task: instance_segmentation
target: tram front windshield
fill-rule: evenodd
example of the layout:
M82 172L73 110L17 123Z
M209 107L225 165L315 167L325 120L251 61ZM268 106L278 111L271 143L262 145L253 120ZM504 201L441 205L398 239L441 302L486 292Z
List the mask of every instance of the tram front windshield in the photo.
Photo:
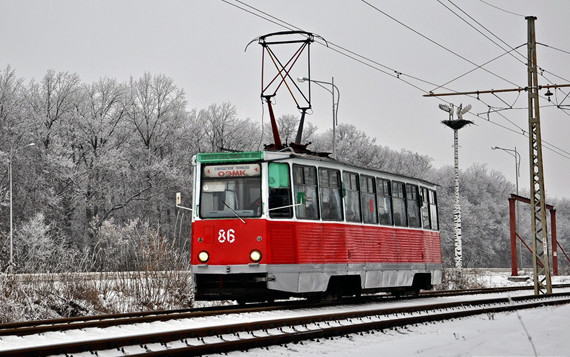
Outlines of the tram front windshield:
M200 210L200 218L226 218L261 217L261 185L260 164L230 164L228 165L212 165L204 166L201 179Z

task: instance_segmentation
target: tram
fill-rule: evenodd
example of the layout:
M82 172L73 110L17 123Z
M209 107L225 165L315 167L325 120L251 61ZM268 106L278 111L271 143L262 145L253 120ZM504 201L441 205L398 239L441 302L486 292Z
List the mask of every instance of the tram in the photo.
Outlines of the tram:
M438 218L436 185L423 180L357 166L321 156L288 151L258 151L234 153L201 153L194 156L194 199L191 248L191 265L196 300L270 301L278 298L301 297L312 299L357 295L382 291L397 293L419 291L440 283L442 276L442 260Z
M191 251L191 264L196 300L270 301L278 298L303 297L311 299L334 298L383 291L398 293L428 289L442 281L442 263L437 204L436 185L419 179L375 170L341 162L329 157L327 153L316 153L307 149L308 144L302 144L303 125L306 113L312 109L309 48L316 35L302 31L286 31L261 36L255 40L262 46L262 84L261 97L267 104L274 141L262 151L244 152L200 153L193 157L194 175ZM272 102L280 88L287 88L301 114L296 139L288 145L282 144ZM308 87L300 87L294 79L294 66L307 49L307 69L302 78ZM278 60L274 46L299 46L289 60ZM275 76L267 76L265 61L275 66Z

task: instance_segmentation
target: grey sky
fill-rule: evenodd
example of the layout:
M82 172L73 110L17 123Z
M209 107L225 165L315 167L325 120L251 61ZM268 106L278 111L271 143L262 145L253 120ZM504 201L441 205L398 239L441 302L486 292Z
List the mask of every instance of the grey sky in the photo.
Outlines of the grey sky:
M171 77L186 93L190 108L203 108L212 103L230 102L237 107L239 116L261 121L262 111L260 99L261 47L254 43L244 52L245 45L257 36L285 29L221 1L161 0L82 1L0 0L0 69L11 64L20 78L39 80L49 69L77 73L87 84L106 76L125 82L132 76L137 79L146 71ZM465 17L471 25L478 26L462 10L511 46L516 47L526 44L527 24L523 15L536 15L537 42L548 45L538 47L538 63L545 71L539 83L570 83L570 42L568 21L570 2L565 0L534 1L530 0L460 0L388 1L368 0L370 4L424 35L426 39L361 1L235 1L228 2L245 8L245 3L385 66L401 73L400 77L427 91L437 87L413 79L409 76L440 85L473 69L474 65L450 52L451 51L479 65L506 53L449 11L444 5ZM333 76L342 94L339 111L339 121L353 124L377 140L378 144L415 151L433 157L436 167L453 164L452 131L441 124L447 114L438 109L439 99L422 97L422 92L398 79L341 55L316 43L312 48L312 78L329 82ZM489 114L489 120L515 131L510 131L488 122L486 115L465 117L477 124L460 131L460 166L464 170L475 162L487 164L489 170L500 170L510 181L514 181L514 159L506 153L491 150L490 146L515 147L522 154L521 187L529 189L528 139L520 134L520 128L527 130L527 96L523 94L483 95L479 98L451 97L446 101L473 105L472 113L487 113L488 106L522 108ZM570 174L570 112L552 106L541 109L543 139L563 150L563 156L544 149L546 191L553 196L570 196L565 185ZM449 89L460 91L511 88L527 86L526 59L526 47L522 46L519 51L523 56L504 55L484 67L503 79L479 69L447 85ZM329 92L313 86L313 114L307 119L323 130L331 126L331 98ZM277 115L298 113L285 93L280 91L275 108ZM555 93L559 102L570 92L570 88ZM508 13L492 7L488 3L512 12ZM488 37L501 44L498 39L485 32ZM553 105L541 99L541 106ZM570 105L570 98L561 104Z

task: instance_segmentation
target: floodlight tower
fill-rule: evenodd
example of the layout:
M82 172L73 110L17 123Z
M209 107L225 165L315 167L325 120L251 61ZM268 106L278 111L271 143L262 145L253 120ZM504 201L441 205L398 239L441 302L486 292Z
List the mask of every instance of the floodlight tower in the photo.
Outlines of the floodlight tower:
M464 109L461 103L457 110L457 119L453 120L453 104L448 105L440 104L438 108L449 113L449 119L441 122L452 129L454 132L454 161L455 193L454 216L455 239L454 248L454 256L456 272L456 276L461 276L462 262L462 249L461 226L461 212L459 194L459 173L458 144L459 139L458 134L459 129L463 128L466 124L472 124L472 121L463 119L463 115L471 109L471 105L467 105Z

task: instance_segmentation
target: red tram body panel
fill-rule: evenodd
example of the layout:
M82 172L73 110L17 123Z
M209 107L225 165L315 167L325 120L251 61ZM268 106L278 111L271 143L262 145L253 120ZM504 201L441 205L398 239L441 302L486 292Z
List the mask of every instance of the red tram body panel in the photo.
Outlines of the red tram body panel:
M210 154L196 158L195 183L191 251L191 262L197 300L235 299L239 301L255 301L294 296L317 296L333 290L349 295L367 292L428 288L441 281L441 247L435 200L435 185L419 180L357 167L322 158L318 159L292 153L257 152L241 154ZM402 195L382 192L382 185L410 191ZM407 220L397 222L396 206L403 203ZM391 216L392 225L381 224L380 211ZM324 211L327 205L333 205L338 216L330 216ZM350 222L351 210L358 210L360 221ZM309 214L311 208L318 212Z
M365 263L441 263L440 237L438 232L407 229L395 229L391 227L375 227L328 223L289 222L261 220L246 220L246 224L234 219L229 220L201 221L193 225L193 236L203 238L202 242L195 241L195 248L217 253L210 255L209 265L229 265L242 264L252 250L258 249L264 257L264 264L282 264ZM219 231L234 231L235 242L221 241ZM200 265L196 255L193 255L191 265Z

